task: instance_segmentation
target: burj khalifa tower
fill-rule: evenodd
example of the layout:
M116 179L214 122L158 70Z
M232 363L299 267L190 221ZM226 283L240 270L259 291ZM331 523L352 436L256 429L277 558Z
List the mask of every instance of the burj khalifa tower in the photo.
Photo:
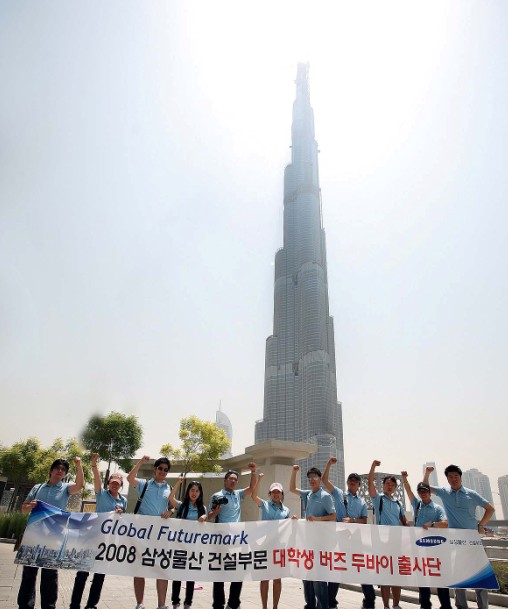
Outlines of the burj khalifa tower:
M330 456L337 457L337 465L332 468L330 480L343 489L345 477L342 414L342 405L337 400L336 368L333 319L329 313L326 250L319 179L317 143L315 139L314 116L310 101L308 64L297 64L296 98L293 104L291 162L284 170L284 224L283 247L276 252L275 262L273 334L266 341L264 400L263 420L256 422L255 443L273 439L312 443L318 450L300 464L303 470L302 483L307 468L315 466L322 470Z

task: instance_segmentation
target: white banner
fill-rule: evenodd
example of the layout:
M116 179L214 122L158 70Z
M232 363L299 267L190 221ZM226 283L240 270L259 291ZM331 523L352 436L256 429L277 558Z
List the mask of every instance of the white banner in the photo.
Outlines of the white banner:
M186 520L113 513L67 513L39 501L30 518L16 560L19 564L164 579L215 581L262 580L289 577L308 580L416 586L461 587L497 589L498 584L477 532L472 530L409 528L295 520L244 522L228 524L201 523Z

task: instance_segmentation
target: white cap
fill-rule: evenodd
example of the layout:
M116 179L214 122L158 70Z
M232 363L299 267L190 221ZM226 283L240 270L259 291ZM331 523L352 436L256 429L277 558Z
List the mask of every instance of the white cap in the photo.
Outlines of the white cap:
M283 493L283 487L280 483L276 482L275 482L273 483L272 483L269 489L270 494L273 490L277 490Z

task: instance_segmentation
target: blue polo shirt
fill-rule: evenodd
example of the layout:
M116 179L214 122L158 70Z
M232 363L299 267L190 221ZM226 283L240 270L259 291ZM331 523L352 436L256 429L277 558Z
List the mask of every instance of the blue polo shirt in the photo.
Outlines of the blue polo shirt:
M449 487L433 487L433 491L442 500L448 519L449 528L470 529L477 529L476 510L476 506L485 507L488 501L472 489L461 486L456 492Z
M343 518L347 516L346 508L344 502L344 494L342 490L334 485L334 489L331 494L334 503L336 514L336 522L342 522Z
M446 520L445 512L441 506L431 501L427 504L423 503L423 501L415 497L412 502L412 506L415 519L414 524L416 526L421 526L426 523L431 522L440 522Z
M358 496L358 494L352 495L348 490L345 494L345 498L347 502L347 506L346 511L348 517L356 519L368 517L368 509L366 503L364 499Z
M187 515L185 519L190 520L196 521L199 519L199 515L197 507L192 505L192 503L189 503L189 507ZM182 503L183 502L179 501L178 500L177 513L177 515ZM206 507L205 509L205 515L206 513Z
M288 507L283 504L279 507L273 500L262 500L261 507L261 516L262 520L275 520L286 519L290 517L290 511Z
M145 515L160 516L169 509L168 505L169 495L171 491L170 485L165 482L159 484L154 479L148 480L148 486L142 500L140 508L138 512L141 515ZM136 478L137 484L135 489L139 496L140 496L147 482L146 480Z
M373 499L373 504L376 516L376 522L378 525L397 526L402 526L400 519L401 515L404 515L401 505L398 501L387 496L383 493L377 493ZM381 497L382 499L382 505L381 516L380 513Z
M301 490L300 496L304 503L306 516L320 517L336 513L333 500L330 494L320 487L319 490L315 492L308 490Z
M213 497L225 497L229 500L227 504L221 505L221 509L216 518L216 522L224 523L239 522L241 514L241 501L243 500L245 489L229 491L223 488L210 497L209 512L212 508Z
M96 495L96 512L111 512L116 511L116 508L119 507L124 511L126 510L127 502L126 498L120 494L116 500L112 495L109 490L105 489L101 489Z
M48 485L48 483L38 484L33 487L29 493L25 501L39 500L58 508L62 510L66 509L70 493L69 494L69 489L74 483L65 483L61 481L54 485Z

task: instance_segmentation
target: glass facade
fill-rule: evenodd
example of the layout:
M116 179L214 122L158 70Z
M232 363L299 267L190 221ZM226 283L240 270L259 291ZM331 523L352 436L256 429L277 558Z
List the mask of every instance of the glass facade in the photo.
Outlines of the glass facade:
M329 316L329 308L324 230L322 223L318 165L318 151L315 139L313 110L310 104L307 64L299 64L297 69L296 98L293 107L291 162L284 171L284 245L276 254L275 263L273 335L267 339L265 365L265 386L263 419L256 423L255 437L256 443L272 439L307 442L317 445L317 452L300 463L304 474L308 468L315 466L322 470L330 456L337 456L337 465L332 469L331 480L343 489L345 480L343 435L341 405L337 399L333 319Z

